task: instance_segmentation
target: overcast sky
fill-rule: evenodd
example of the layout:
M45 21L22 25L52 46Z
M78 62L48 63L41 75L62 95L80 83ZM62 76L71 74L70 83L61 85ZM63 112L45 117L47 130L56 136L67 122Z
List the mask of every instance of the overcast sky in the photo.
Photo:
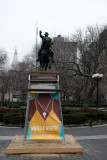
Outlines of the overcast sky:
M48 31L51 37L56 36L60 34L64 36L69 36L73 33L79 28L84 29L89 25L103 25L107 24L107 0L0 0L0 47L4 47L8 53L10 63L12 61L15 48L16 47L18 51L18 55L19 61L21 61L24 55L25 55L31 52L36 40L36 23L38 23L38 30L42 30L44 35L44 32ZM38 37L38 38L40 42L40 38Z

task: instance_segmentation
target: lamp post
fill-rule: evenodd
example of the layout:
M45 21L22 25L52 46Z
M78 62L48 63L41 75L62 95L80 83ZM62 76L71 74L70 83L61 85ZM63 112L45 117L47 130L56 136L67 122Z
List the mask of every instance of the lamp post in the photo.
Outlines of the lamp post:
M96 110L98 108L99 104L99 81L103 78L103 74L95 73L97 74L93 74L92 77L92 78L96 80L97 84L97 103Z

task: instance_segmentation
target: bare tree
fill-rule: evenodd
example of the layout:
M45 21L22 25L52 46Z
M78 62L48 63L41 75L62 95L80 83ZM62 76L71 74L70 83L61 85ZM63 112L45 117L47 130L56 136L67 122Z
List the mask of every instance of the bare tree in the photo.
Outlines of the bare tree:
M89 26L84 34L83 34L81 30L78 31L73 37L73 41L78 43L79 55L77 58L78 61L73 61L73 60L69 63L71 64L70 69L72 71L74 71L74 74L78 75L82 77L83 77L84 83L84 106L88 106L89 103L91 103L94 91L96 87L96 82L92 79L92 75L97 72L105 74L105 68L104 66L105 64L101 62L101 58L102 56L105 60L105 56L103 53L104 48L101 46L103 45L101 41L100 36L104 28L100 28L97 26L95 27ZM74 64L74 65L72 68L72 64Z
M19 71L13 70L15 71L11 70L9 71L8 72L8 77L9 81L8 79L9 85L9 91L13 92L11 93L16 92L18 95L17 96L20 96L20 100L23 101L27 100L26 99L27 88L28 78L28 72L24 70L17 70ZM16 98L19 99L18 97ZM10 100L10 97L9 98Z
M104 37L102 33L106 28L105 27L101 27L101 28L97 26L93 27L94 26L88 26L86 30L83 32L82 30L78 30L76 34L71 36L71 41L64 41L64 39L60 36L58 36L58 40L56 37L53 46L54 51L55 55L55 69L59 71L61 80L60 81L62 92L64 92L64 95L77 95L78 98L80 95L83 100L84 98L84 106L87 106L94 101L95 101L95 96L93 96L96 89L96 82L92 79L92 75L97 72L104 74L104 77L106 77L107 73L106 69L107 65L107 56L106 52L104 55L105 49L107 45L104 45L105 41ZM104 39L104 42L102 42L102 39ZM79 92L79 95L75 94ZM104 84L104 79L103 81L103 86ZM105 36L105 31L104 34Z
M0 91L1 95L0 99L1 97L1 102L5 100L4 99L6 93L8 89L8 79L6 69L7 55L7 53L4 48L0 48Z
M53 69L54 70L55 70L59 71L60 75L60 85L62 96L63 98L64 96L64 100L68 99L70 97L68 96L74 95L74 92L72 88L73 88L74 84L74 81L73 83L72 79L74 76L74 72L70 70L70 73L69 70L69 61L70 63L72 59L75 63L76 59L77 55L76 56L77 50L77 42L71 42L67 37L66 39L62 37L59 34L58 36L54 38L53 45L54 55L55 63ZM73 68L73 63L72 66Z
M7 94L9 84L9 80L6 72L2 71L0 77L0 88L1 98L1 102L4 102L5 98L4 100L5 97L6 92Z
M0 70L3 70L3 68L7 60L7 52L4 50L6 49L0 48Z
M24 65L25 65L27 70L36 70L36 65L37 61L36 60L36 55L38 57L36 54L36 50L35 46L37 45L34 45L34 46L31 53L30 53L25 56L24 55L23 61ZM40 44L38 44L38 48L37 49L41 48L40 47Z
M21 101L26 101L27 90L28 86L27 88L28 82L28 72L25 71L23 72L20 71L19 74L19 85L20 95Z

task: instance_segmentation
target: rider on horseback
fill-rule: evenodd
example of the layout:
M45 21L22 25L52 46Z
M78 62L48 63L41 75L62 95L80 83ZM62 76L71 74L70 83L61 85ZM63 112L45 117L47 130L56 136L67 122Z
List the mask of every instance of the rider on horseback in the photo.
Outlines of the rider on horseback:
M48 32L47 33L46 31L44 35L46 36L44 36L42 35L42 31L39 32L41 39L42 37L42 43L41 47L38 52L38 57L37 61L39 62L41 58L41 53L45 45L46 46L49 48L49 54L50 52L49 57L51 57L52 63L54 62L53 59L53 54L54 54L52 50L51 46L53 43L52 44L52 39L49 37L47 36L49 35Z

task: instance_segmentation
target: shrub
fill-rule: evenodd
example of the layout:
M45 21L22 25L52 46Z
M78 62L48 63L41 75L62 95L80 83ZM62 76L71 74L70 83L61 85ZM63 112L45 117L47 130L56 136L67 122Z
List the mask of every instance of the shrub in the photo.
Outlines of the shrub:
M13 124L18 125L22 123L22 114L15 114L7 113L3 115L2 122L6 124Z
M75 113L73 114L63 115L64 124L67 125L73 125L74 124L75 125L80 124L84 124L87 120L87 114L81 113Z
M66 103L62 103L62 107L83 107L83 104L76 104Z
M100 104L99 107L107 107L107 104Z
M71 109L63 109L62 112L64 114L70 114L72 112Z
M17 103L11 102L13 103L9 103L8 107L9 105L9 108L20 108L20 104L16 102Z
M85 107L81 109L81 112L84 113L100 113L101 111L91 108L87 107Z

